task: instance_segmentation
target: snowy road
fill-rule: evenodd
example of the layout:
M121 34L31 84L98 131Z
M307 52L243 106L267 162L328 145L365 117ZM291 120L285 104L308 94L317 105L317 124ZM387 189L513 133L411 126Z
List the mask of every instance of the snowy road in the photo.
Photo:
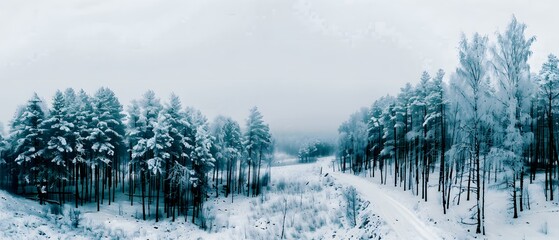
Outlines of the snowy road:
M391 228L397 235L399 239L426 239L431 240L442 239L435 231L434 229L426 225L412 212L396 200L385 194L377 185L357 176L335 172L336 173L331 173L339 183L348 186L354 186L360 194L365 200L370 202L374 212L375 212L383 219L384 219Z

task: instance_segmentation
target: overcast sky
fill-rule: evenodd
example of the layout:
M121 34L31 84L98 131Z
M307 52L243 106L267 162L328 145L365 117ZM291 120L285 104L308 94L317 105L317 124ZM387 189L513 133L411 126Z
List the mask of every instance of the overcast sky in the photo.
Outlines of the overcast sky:
M163 101L173 92L180 96L184 104L198 108L211 119L220 114L231 116L243 124L250 108L257 105L274 132L291 132L335 134L339 124L360 107L369 105L380 96L395 93L407 82L417 83L422 70L433 72L442 67L447 73L453 72L457 62L456 46L461 32L471 35L475 30L494 39L496 30L503 30L513 14L528 25L527 33L538 37L533 47L534 55L530 61L533 71L537 71L549 53L559 54L558 7L555 1L483 0L470 1L454 0L391 1L303 0L168 0L164 1L146 0L38 0L20 1L0 0L0 121L8 123L18 105L26 102L34 91L49 101L56 89L81 88L91 93L103 85L114 90L125 107L149 89L153 89Z

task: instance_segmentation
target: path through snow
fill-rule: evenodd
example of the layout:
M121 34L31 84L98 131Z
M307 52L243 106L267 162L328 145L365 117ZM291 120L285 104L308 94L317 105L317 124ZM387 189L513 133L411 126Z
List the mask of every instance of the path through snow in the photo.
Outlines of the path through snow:
M432 227L428 226L413 213L399 202L386 194L375 184L361 177L350 174L346 174L338 172L330 173L340 183L347 186L353 186L365 200L370 202L374 212L387 222L387 223L396 234L399 239L423 239L432 240L441 239L441 238Z

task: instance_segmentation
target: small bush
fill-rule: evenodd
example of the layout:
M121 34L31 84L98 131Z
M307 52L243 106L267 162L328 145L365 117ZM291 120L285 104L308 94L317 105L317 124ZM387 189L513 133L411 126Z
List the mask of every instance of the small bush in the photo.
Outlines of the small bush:
M71 226L75 228L77 228L79 226L81 219L81 212L78 210L72 209L74 210L70 210L69 215L70 220L71 222Z
M50 213L54 215L63 215L63 206L61 205L55 204L51 204L50 207Z
M276 184L276 190L277 192L281 192L285 191L286 187L287 189L287 184L286 180L282 178L283 179L278 180L278 182Z
M213 207L211 206L205 206L207 207L203 208L199 218L200 222L200 226L201 228L210 232L212 231L212 228L215 222L216 216L215 212L213 211Z
M121 203L119 203L118 206L119 216L123 216L124 214L123 207Z
M352 227L355 227L357 223L356 221L358 209L358 204L357 190L353 187L349 187L345 189L344 193L344 197L346 201L346 207L347 205L346 211L346 215Z

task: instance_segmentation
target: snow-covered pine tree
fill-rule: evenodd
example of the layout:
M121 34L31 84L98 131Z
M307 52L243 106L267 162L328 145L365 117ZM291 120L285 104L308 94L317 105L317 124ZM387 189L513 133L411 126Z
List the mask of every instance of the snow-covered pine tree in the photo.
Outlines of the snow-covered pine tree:
M226 197L231 193L231 198L233 203L233 198L234 186L236 186L233 176L236 169L240 169L241 166L237 167L238 163L243 151L242 139L242 135L241 131L240 126L237 122L230 118L227 118L223 127L224 128L225 156L227 163L227 178Z
M138 164L140 173L141 188L142 196L142 215L144 220L146 220L145 202L146 186L146 180L149 176L147 159L152 159L154 155L153 149L150 146L149 140L154 137L154 129L157 123L159 112L163 109L159 99L155 95L154 91L148 90L143 96L139 103L140 110L140 114L139 118L136 122L137 126L133 133L137 139L137 143L133 146L132 153L132 159L134 163ZM131 120L128 124L134 124ZM131 111L136 111L135 108Z
M217 181L218 178L217 165L221 164L220 168L226 170L225 197L232 193L234 186L233 179L235 168L236 170L237 161L240 157L242 153L242 141L241 139L242 135L239 124L231 118L222 116L218 116L211 125L211 133L214 138L214 141L212 145L212 154L216 160L216 168L214 168L214 176L216 191L216 195L218 194ZM223 181L223 174L219 180Z
M196 218L201 218L200 214L202 210L204 199L206 197L209 186L208 185L207 175L214 167L215 160L210 151L212 144L212 138L208 131L208 124L204 117L200 114L196 114L199 116L194 116L194 123L197 123L196 128L194 140L194 150L190 153L190 158L192 165L190 181L192 185L193 199L193 208L194 206L192 221L194 222Z
M20 176L23 181L22 191L25 193L25 184L34 184L40 181L49 179L46 163L43 157L45 146L44 130L41 127L45 117L46 108L41 100L35 92L33 96L29 101L24 109L16 114L11 126L12 132L10 138L14 148L15 162L20 166L16 166L14 174ZM19 179L12 179L12 190L17 193Z
M428 175L427 169L429 164L428 153L428 144L427 138L428 126L423 124L427 116L427 103L425 102L430 88L431 81L431 77L425 70L421 76L420 81L416 87L412 99L411 110L412 118L417 119L413 121L412 131L416 137L414 147L415 151L416 179L416 194L419 194L419 179L421 175L421 193L422 199L425 199L427 190L426 186L428 182L427 173ZM419 173L419 168L421 168L421 173Z
M558 161L558 155L556 147L555 133L556 117L558 104L559 90L559 70L558 63L559 61L555 55L550 54L546 62L543 64L538 77L539 91L539 96L544 107L545 117L547 125L548 133L547 147L548 153L547 157L545 189L547 198L547 189L549 189L549 200L553 200L552 172L553 164Z
M138 101L132 100L131 104L128 107L127 111L128 115L127 119L127 123L126 140L128 144L128 151L130 162L129 161L128 172L129 188L128 190L130 203L132 207L134 203L134 198L136 187L136 181L138 177L136 174L136 168L139 167L140 161L139 159L133 157L134 152L134 148L138 143L141 138L141 131L145 126L145 122L141 117L141 109Z
M248 179L249 189L247 192L247 197L250 193L251 189L253 196L257 196L261 192L260 179L260 170L265 151L270 147L271 141L271 135L269 131L269 126L263 121L263 117L256 106L250 110L249 116L247 120L244 144L248 154L247 159L249 168ZM252 169L252 177L251 174L251 167Z
M182 110L182 106L179 98L176 94L171 94L169 101L165 106L162 112L164 116L164 124L169 127L168 134L172 139L171 146L169 149L170 159L166 163L165 180L164 189L167 218L171 213L174 222L177 203L182 202L179 198L184 195L185 190L189 183L189 172L185 166L189 157L186 153L191 150L192 146L188 144L185 134L186 128L191 128L185 118L185 114Z
M173 139L169 134L170 127L169 122L165 120L165 115L160 113L157 122L153 126L153 137L147 140L147 149L152 152L151 158L147 159L148 168L152 173L155 177L156 205L156 222L160 221L159 220L159 205L161 181L161 177L163 173L167 172L167 163L171 158L171 151Z
M93 128L88 139L91 143L93 152L92 157L93 161L91 166L95 168L96 182L96 198L99 211L99 203L104 201L105 189L108 185L109 201L109 205L111 200L111 191L113 176L114 165L119 152L118 147L123 145L123 138L124 128L122 122L122 107L113 92L107 88L100 88L92 99L92 103L94 116L92 119ZM99 196L100 173L103 173L105 179L101 182L103 185L101 191L102 196ZM102 166L103 172L100 171Z
M92 189L90 189L90 185L88 180L92 178L93 174L92 162L93 156L93 151L92 147L93 145L89 138L95 128L93 121L94 111L91 101L91 97L83 90L79 90L76 100L78 106L78 110L76 114L76 128L78 135L76 141L76 155L75 160L80 166L80 170L81 190L82 194L81 203L83 205L85 199L90 200Z
M52 107L48 116L41 124L41 128L44 128L45 140L47 144L44 156L51 162L47 166L47 168L50 172L50 178L49 182L56 183L59 193L59 200L62 204L64 201L63 193L65 187L68 183L68 176L69 174L68 167L71 161L69 154L73 152L74 148L71 144L75 144L75 136L73 131L74 125L70 122L67 121L68 115L66 103L63 93L60 91L56 91L52 101Z
M404 182L404 192L406 189L406 185L405 181L408 167L411 171L410 165L408 162L408 133L413 131L412 130L410 122L411 118L412 120L410 112L414 93L413 88L409 82L404 87L400 89L400 92L397 96L394 108L395 118L395 125L393 130L395 143L394 168L395 170L394 183L396 187L398 182L398 176L400 179L400 187ZM410 189L411 187L411 180L410 182Z
M6 154L7 156L10 149L9 141L8 143L7 139L4 136L4 135L3 131L0 131L0 175L3 177L0 177L0 182L4 183L2 184L7 184L9 181L10 174L8 165L9 159L7 162L6 159ZM1 185L1 187L7 190L8 186L4 185Z
M68 145L72 147L72 152L66 152L65 155L68 160L72 165L69 170L71 178L69 180L69 185L72 184L74 185L74 195L75 207L78 208L79 200L79 189L78 185L79 175L79 166L84 162L83 153L83 146L81 142L80 142L79 121L78 117L80 109L80 101L77 95L73 88L69 88L64 91L64 104L66 108L66 121L71 124L70 130L71 134L68 134L66 140Z
M217 198L219 195L219 179L220 169L222 174L225 167L226 160L225 151L224 126L226 117L222 116L217 116L214 120L210 125L210 133L213 138L213 143L211 148L211 152L215 160L215 165L212 176L213 186L215 190L216 196Z
M374 178L374 172L376 168L378 162L379 166L378 167L381 173L381 180L382 178L382 170L384 161L379 157L381 152L384 147L384 142L383 138L384 132L384 127L382 123L383 112L391 103L395 101L394 97L388 96L384 96L374 102L370 109L370 118L367 123L368 131L369 150L373 158L372 175Z

